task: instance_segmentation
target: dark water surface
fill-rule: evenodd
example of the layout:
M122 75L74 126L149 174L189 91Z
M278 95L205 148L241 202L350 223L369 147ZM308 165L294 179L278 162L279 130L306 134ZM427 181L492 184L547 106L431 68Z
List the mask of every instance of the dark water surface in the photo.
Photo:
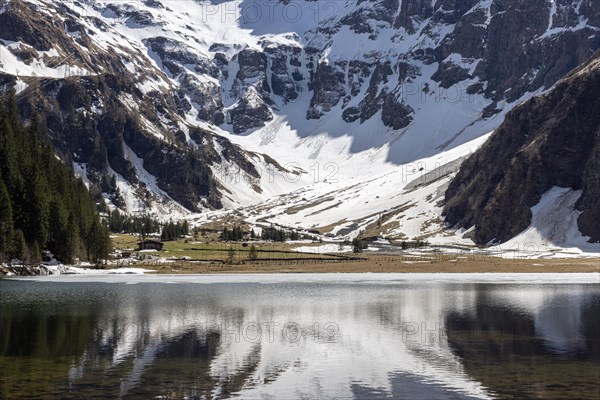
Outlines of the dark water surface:
M83 282L73 279L67 282L0 280L0 399L155 399L254 398L277 399L316 398L462 399L487 398L516 399L600 399L600 286L596 284L573 284L377 282L224 282L207 284L165 280L161 282L132 277L112 282Z

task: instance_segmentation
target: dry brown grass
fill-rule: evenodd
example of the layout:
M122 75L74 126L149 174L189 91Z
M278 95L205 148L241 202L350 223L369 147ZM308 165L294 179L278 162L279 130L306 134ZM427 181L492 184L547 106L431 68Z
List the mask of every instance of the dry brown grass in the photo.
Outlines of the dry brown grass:
M213 273L362 273L366 272L381 273L437 273L441 272L460 273L513 272L539 273L546 272L562 273L575 272L600 272L600 258L590 259L559 259L537 260L502 259L494 257L478 256L459 258L446 256L434 257L418 256L414 257L391 255L360 255L363 260L353 261L303 261L299 260L289 261L258 261L254 262L246 261L240 264L230 265L223 263L196 263L188 262L146 267L154 270L158 273L208 274Z

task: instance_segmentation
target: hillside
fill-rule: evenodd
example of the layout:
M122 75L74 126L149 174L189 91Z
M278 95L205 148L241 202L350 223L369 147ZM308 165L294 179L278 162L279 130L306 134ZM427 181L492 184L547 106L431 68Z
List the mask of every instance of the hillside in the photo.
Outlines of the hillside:
M19 120L13 92L5 98L0 99L0 261L9 261L14 258L24 261L38 261L42 259L42 250L50 250L60 261L71 262L76 258L95 261L106 257L110 251L110 241L108 229L104 227L99 218L97 207L84 183L74 175L70 167L57 159L52 148L42 139L37 117L33 118L28 127L24 127Z
M463 163L459 172L446 191L446 203L444 211L448 222L467 228L475 226L474 238L477 243L485 244L491 241L505 242L526 229L532 222L532 207L537 205L545 194L551 191L557 194L553 200L564 202L564 206L575 211L578 230L593 242L600 242L600 95L600 52L591 60L557 84L555 88L545 95L533 98L510 112L501 126L477 152ZM555 225L556 232L544 232L558 236L570 228L569 224L560 219L560 208L548 220L538 222ZM560 194L553 187L569 188Z

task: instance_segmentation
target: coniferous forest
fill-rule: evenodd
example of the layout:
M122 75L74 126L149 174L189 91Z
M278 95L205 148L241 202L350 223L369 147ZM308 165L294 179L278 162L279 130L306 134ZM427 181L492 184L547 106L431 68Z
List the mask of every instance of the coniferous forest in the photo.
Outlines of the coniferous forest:
M115 233L137 234L144 235L161 232L161 226L160 221L149 216L132 216L122 213L117 209L108 212L107 219L110 230Z
M165 224L162 230L161 236L161 240L167 241L171 241L176 240L180 237L187 235L189 235L189 226L187 221L173 223L172 219L169 223Z
M59 160L55 155L52 147L41 139L40 125L35 115L26 127L21 121L13 92L0 99L0 261L15 259L26 261L38 261L42 259L42 250L49 250L61 261L68 263L77 258L95 261L106 257L111 247L109 229L102 224L95 204L87 188L81 179L76 178L71 168Z

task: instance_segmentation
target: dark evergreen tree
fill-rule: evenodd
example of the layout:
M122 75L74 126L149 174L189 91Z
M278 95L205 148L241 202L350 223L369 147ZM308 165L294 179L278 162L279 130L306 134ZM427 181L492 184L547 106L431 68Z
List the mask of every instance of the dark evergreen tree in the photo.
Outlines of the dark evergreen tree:
M360 239L361 238L356 238L352 240L353 252L356 253L362 253L363 251L364 250L368 248L368 244Z
M4 181L0 178L0 254L4 254L7 255L12 252L14 232L13 230L14 224L13 222L12 207L9 195Z
M88 244L87 248L88 254L88 259L92 261L97 262L104 257L110 250L110 240L107 240L108 237L109 239L108 230L105 226L101 224L99 220L93 220L91 228L88 234Z
M29 226L26 237L30 243L37 242L40 246L45 248L48 240L49 218L48 188L43 176L37 173L32 182L28 187L28 199L30 199L28 208L29 222L28 226Z
M27 243L23 231L17 230L14 236L14 243L13 247L14 251L12 255L13 257L22 261L29 261L29 253Z

